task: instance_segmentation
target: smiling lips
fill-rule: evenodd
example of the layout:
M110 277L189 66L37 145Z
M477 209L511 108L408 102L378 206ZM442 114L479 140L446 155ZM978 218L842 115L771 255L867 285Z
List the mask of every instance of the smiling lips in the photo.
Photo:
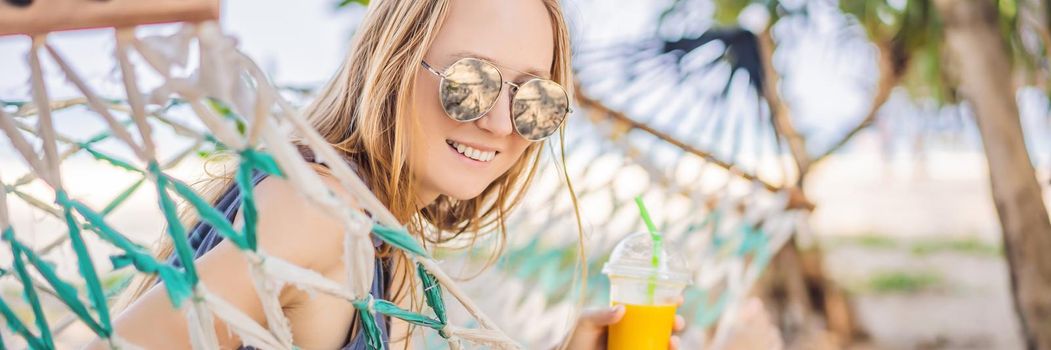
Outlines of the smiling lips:
M495 151L484 151L450 140L445 141L459 153L471 159L482 162L488 162L492 160L495 156L497 152Z

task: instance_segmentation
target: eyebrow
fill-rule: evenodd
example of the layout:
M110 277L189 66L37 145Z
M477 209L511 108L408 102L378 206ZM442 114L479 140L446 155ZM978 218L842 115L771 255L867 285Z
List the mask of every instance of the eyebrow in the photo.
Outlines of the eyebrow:
M545 79L550 79L549 74L550 73L544 72L539 68L533 67L525 71L516 70L500 63L496 60L492 58L482 54L470 51L457 51L449 56L458 59L468 57L476 58L488 61L502 68L515 72L520 74L514 78L515 80L519 79L526 75L528 75Z

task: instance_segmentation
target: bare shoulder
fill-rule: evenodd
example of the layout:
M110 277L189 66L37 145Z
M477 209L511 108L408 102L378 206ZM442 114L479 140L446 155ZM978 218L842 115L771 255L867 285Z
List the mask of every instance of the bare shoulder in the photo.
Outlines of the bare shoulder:
M253 190L258 214L257 231L260 247L269 254L281 257L294 263L317 270L326 270L341 264L342 244L344 228L341 220L307 198L287 179L271 176L261 181ZM342 190L337 180L329 176L321 175L322 182L339 197L350 198L349 194Z

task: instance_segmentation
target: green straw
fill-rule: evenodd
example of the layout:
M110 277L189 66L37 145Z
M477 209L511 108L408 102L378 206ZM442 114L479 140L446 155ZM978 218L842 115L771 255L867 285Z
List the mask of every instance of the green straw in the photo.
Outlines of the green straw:
M647 227L651 238L653 242L651 258L651 265L655 271L660 267L660 253L662 249L662 238L649 215L641 196L638 196L634 198L637 205L641 216ZM650 304L654 302L655 297L656 279L656 271L650 277L647 290L647 293Z

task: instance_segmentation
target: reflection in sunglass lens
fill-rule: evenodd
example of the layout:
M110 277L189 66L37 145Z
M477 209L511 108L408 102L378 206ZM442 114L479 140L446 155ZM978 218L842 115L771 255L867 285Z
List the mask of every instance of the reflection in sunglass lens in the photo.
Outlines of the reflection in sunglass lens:
M439 87L439 96L445 112L452 118L459 121L471 121L480 117L491 108L497 99L502 87L502 80L499 70L494 66L481 60L470 58L465 58L459 60L445 70L444 75Z
M569 102L566 92L560 85L550 80L538 79L533 79L521 85L515 94L512 104L512 115L515 127L518 133L528 140L537 141L545 138L555 132L563 122L568 112Z

